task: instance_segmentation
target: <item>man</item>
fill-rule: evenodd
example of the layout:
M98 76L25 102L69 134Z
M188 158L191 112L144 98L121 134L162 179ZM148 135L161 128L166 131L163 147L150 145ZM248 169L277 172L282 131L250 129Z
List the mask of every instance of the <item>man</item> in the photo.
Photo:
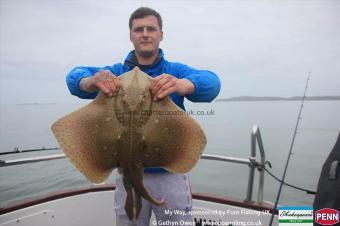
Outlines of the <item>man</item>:
M125 60L124 64L119 63L101 68L97 67L75 67L67 76L67 84L72 94L81 98L94 99L100 90L110 97L115 96L119 90L120 86L118 76L133 69L136 65L143 71L155 79L150 90L155 102L169 95L174 102L184 110L184 97L195 102L210 102L216 97L220 89L220 82L217 76L213 73L209 71L195 69L180 63L174 63L165 61L163 51L158 47L163 38L161 15L154 10L146 7L141 7L132 13L129 21L130 33L130 40L134 46L134 50L130 52ZM189 184L188 175L184 175L172 174L161 168L146 168L143 177L143 183L151 195L157 199L164 198L167 209L176 209L188 212L192 206L191 190ZM164 208L156 206L143 199L143 206L140 214L136 222L130 222L125 212L124 207L126 193L124 189L121 176L118 176L116 183L115 206L117 221L117 225L150 225L151 210L155 214L158 224L169 222L192 221L190 214L184 216L175 214L171 215L165 213Z

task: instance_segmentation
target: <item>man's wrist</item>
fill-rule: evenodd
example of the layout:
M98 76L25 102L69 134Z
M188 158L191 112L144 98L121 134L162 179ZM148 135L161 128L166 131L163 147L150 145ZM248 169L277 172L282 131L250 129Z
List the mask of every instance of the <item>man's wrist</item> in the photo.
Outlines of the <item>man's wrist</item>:
M95 87L91 86L91 83L92 77L85 77L80 80L79 85L80 90L88 93L92 93L96 91L98 89Z
M184 95L189 95L193 93L194 93L195 89L195 87L193 83L189 80L184 78L185 79L181 79L185 84L185 88Z

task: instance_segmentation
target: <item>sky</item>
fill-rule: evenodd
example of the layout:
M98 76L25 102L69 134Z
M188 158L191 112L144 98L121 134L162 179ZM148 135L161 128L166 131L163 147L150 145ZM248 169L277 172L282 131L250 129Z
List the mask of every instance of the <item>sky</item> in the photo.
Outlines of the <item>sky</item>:
M292 1L277 1L273 0L259 1L230 1L226 0L206 1L202 0L194 1L163 1L63 0L59 1L45 0L0 0L0 104L13 103L53 102L60 103L78 101L76 97L71 96L65 84L65 76L74 66L105 66L124 61L125 57L133 47L129 39L128 19L131 13L140 6L147 6L155 9L162 15L164 39L161 43L166 59L173 62L180 62L199 69L211 70L219 76L222 86L219 98L238 96L282 96L286 97L302 95L308 74L311 71L310 87L307 92L307 96L322 95L340 95L340 12L340 1L314 1L310 0Z

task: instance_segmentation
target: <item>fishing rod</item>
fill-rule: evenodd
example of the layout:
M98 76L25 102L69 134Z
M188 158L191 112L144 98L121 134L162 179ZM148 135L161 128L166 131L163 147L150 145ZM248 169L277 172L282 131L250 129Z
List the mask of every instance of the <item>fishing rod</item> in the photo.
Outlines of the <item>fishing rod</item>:
M49 148L41 147L43 148L29 149L24 149L22 150L17 147L15 147L13 151L0 152L0 155L15 154L22 153L31 152L46 151L53 150L57 150L61 149L59 147Z
M311 75L310 71L308 74L306 83L303 95L301 102L297 119L294 131L294 133L290 147L288 156L286 162L284 172L281 181L278 193L276 199L272 214L271 216L270 223L269 225L272 226L273 220L275 214L275 210L276 210L278 205L278 201L279 201L282 189L285 179L287 170L291 155L292 155L292 151L297 133L298 128L301 118L302 111L304 104L305 99L306 97L306 93L308 88L308 84L310 79L310 73Z

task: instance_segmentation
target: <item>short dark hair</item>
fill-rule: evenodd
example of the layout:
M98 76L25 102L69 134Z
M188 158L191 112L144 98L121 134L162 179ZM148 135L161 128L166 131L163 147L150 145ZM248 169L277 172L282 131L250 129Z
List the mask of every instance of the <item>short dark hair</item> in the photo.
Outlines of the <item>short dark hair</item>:
M140 7L131 14L129 21L129 25L130 31L132 28L132 21L135 19L140 19L151 15L156 17L158 21L158 24L161 31L162 29L162 19L159 13L153 9L152 9L148 7Z

